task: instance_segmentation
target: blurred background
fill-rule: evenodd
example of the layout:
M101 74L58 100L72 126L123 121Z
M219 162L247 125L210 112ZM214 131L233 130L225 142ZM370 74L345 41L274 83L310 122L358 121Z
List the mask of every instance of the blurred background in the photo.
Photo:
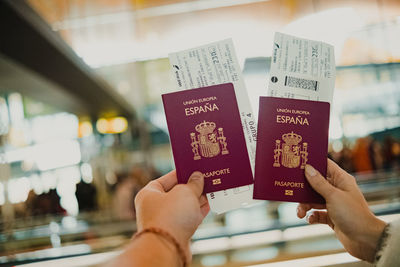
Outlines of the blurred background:
M329 156L356 178L373 212L388 222L400 216L400 2L395 0L96 0L1 0L0 5L0 263L6 266L97 266L120 252L135 231L134 195L149 181L174 168L160 94L175 90L167 56L169 53L229 38L233 39L253 108L257 112L258 97L266 94L274 31L279 31L306 38L324 41L334 45L337 69L336 85L331 117ZM347 254L326 225L310 226L295 217L296 203L265 202L249 208L232 211L222 215L209 214L193 238L193 266L368 266Z

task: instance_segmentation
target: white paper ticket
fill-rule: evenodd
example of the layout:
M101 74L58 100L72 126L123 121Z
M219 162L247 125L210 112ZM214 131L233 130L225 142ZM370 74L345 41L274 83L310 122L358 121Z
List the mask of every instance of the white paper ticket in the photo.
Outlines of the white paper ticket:
M232 82L234 87L247 146L251 166L254 174L256 142L256 134L257 128L245 85L235 52L232 40L228 39L198 47L175 53L170 54L169 58L172 69L177 85L180 90L190 89ZM257 202L253 198L253 185L250 185L206 194L211 208L214 212L221 213Z
M270 77L268 91L268 96L310 100L332 102L335 80L335 65L334 48L333 46L322 42L304 39L280 33L275 33L273 48L271 59Z

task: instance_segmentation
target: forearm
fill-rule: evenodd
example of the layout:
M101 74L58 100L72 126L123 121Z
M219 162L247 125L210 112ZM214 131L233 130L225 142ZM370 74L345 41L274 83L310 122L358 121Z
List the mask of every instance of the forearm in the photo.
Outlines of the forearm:
M175 246L161 236L159 236L153 233L146 233L137 238L132 240L127 249L112 262L111 266L119 267L123 267L127 266L132 267L142 266L151 267L161 267L165 266L180 267L182 266L182 261L179 256L175 247Z

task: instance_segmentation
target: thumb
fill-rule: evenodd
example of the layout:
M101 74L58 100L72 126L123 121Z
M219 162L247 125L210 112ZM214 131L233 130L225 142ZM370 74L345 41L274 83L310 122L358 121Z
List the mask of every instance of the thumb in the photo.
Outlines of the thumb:
M336 190L335 187L330 184L317 170L310 165L307 164L305 168L305 175L312 188L325 198L326 201L332 193Z
M187 187L188 185L189 187L197 197L200 197L202 195L204 184L204 176L201 172L195 171L197 172L192 173L187 183Z

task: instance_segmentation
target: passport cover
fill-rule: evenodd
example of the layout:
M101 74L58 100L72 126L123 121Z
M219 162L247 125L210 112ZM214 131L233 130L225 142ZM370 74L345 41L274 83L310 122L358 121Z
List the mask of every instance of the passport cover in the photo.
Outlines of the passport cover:
M260 101L258 125L258 135L256 151L256 159L254 193L254 199L309 203L325 203L324 199L314 190L305 178L304 169L306 164L310 164L326 177L329 121L330 109L330 104L325 102L269 97L260 97Z
M162 95L174 159L179 183L186 183L191 174L195 171L201 171L205 177L204 193L208 193L251 184L253 183L253 178L235 93L232 83L211 86L172 93Z

